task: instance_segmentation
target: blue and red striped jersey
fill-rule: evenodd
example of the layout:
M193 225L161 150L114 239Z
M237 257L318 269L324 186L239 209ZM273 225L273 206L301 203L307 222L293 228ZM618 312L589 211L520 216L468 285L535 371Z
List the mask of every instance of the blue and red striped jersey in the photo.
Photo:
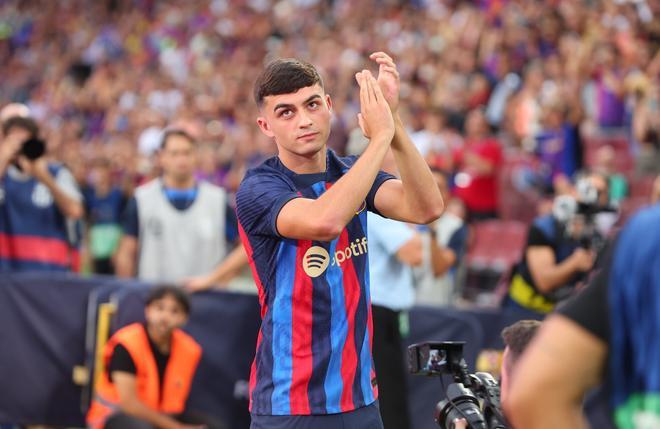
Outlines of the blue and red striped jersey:
M371 353L372 325L369 285L367 222L366 210L377 212L374 203L375 193L383 182L394 177L383 172L379 173L362 207L336 239L330 242L288 239L277 233L276 222L279 212L286 203L295 198L318 198L348 171L355 161L354 157L341 158L328 149L326 173L297 174L287 169L276 156L248 171L237 193L237 211L240 235L248 255L259 294L262 321L250 377L250 412L260 415L307 415L346 412L371 404L378 396Z
M7 171L0 179L0 271L69 271L76 266L79 259L78 249L72 245L66 219L58 208L52 195L46 186L33 177L22 175L14 166L10 166ZM65 170L63 166L49 163L48 169L51 175L57 179L59 187L63 178L72 184L65 189L68 195L72 192L70 188L76 187L71 173Z

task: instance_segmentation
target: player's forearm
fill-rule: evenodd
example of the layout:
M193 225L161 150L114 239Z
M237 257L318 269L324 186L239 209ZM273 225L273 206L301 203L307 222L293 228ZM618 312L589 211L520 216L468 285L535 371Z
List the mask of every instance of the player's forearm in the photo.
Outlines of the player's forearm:
M313 219L318 219L320 223L327 225L333 236L338 235L341 231L355 215L364 202L379 172L390 143L377 137L371 141L365 151L345 175L340 179L315 202L313 212L309 214Z
M428 223L438 218L444 209L444 205L440 192L427 163L415 147L407 134L405 127L399 116L395 116L395 135L392 144L392 148L396 163L400 174L404 192L404 203L408 206L409 212L414 214L419 223Z

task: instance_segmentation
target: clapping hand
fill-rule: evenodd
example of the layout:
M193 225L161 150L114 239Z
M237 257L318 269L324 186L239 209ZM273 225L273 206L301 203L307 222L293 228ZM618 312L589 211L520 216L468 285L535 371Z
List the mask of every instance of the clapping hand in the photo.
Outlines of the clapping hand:
M394 122L391 110L378 83L369 70L364 70L356 74L356 79L360 87L360 95L361 111L358 115L359 124L365 136L371 140L383 139L390 143L395 133Z
M377 81L380 88L393 114L397 112L399 103L400 83L400 76L395 63L389 55L383 52L377 52L371 54L369 58L377 63L379 66Z

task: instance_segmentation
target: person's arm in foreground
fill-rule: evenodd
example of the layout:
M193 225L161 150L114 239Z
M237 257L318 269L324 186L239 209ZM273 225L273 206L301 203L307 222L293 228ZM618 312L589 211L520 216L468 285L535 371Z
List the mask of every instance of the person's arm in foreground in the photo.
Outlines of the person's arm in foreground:
M295 239L307 239L323 241L329 241L337 237L359 210L372 187L394 135L394 125L390 109L374 77L366 70L355 75L360 87L361 112L360 119L363 130L370 140L369 146L347 173L317 199L295 198L284 205L277 217L277 231L284 237Z
M398 114L399 92L400 83L399 74L393 61L388 55L382 52L376 52L369 57L379 64L378 82L388 102L393 113L395 128L395 134L391 145L401 180L389 180L382 185L376 194L375 203L378 210L385 216L393 219L420 224L430 223L441 215L444 208L442 197L427 163L412 142L406 131L405 127Z
M180 423L168 415L153 410L141 402L137 394L137 383L136 376L128 372L114 371L112 374L112 379L119 395L119 407L122 412L128 415L144 421L151 424L160 429L202 429L206 426L198 425L187 425Z
M516 367L513 376L512 383L504 409L513 427L526 429L589 428L581 411L584 394L591 388L598 384L603 374L606 357L607 348L604 342L569 319L560 315L554 315L547 319Z

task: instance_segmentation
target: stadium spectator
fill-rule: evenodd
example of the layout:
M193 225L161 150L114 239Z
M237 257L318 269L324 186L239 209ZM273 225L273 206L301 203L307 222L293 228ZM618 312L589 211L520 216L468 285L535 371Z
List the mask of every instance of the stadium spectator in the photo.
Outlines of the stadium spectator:
M540 128L534 137L535 143L535 151L541 163L541 175L540 179L547 194L552 194L557 182L563 182L570 181L580 167L579 163L580 151L579 133L575 124L570 123L566 118L568 114L567 108L562 102L557 100L543 106L540 111Z
M33 119L14 115L2 123L3 138L0 145L0 270L5 271L26 271L30 270L67 271L78 267L78 253L72 244L71 229L66 219L77 220L83 215L80 192L71 173L61 164L48 162L44 155L32 160L22 151L25 142L39 137L39 127Z
M457 197L463 200L468 210L468 215L471 220L485 220L497 217L497 204L498 200L497 179L499 169L502 159L502 150L498 141L490 135L490 128L486 120L484 113L481 109L476 109L469 112L465 123L466 134L463 147L458 148L454 153L455 187L454 192Z
M660 202L660 176L658 176L654 181L651 194L651 199L650 197L651 204L655 204L659 202Z
M425 305L447 306L452 305L457 294L459 269L467 249L468 233L468 228L465 222L466 214L465 207L461 200L451 197L449 189L449 179L447 174L440 170L432 170L436 182L446 204L446 209L439 219L422 230L423 246L423 261L421 266L413 269L415 276L416 300L418 304Z
M166 132L162 138L159 160L163 171L162 177L153 180L137 188L134 196L128 203L124 216L123 234L117 253L117 274L124 277L136 276L141 279L152 281L184 282L194 277L207 276L218 268L236 236L236 223L234 212L230 207L226 193L223 189L205 182L197 182L193 177L196 144L193 138L185 131L173 129Z
M505 407L514 426L535 429L564 427L587 428L586 423L581 411L583 397L592 388L603 381L607 382L613 420L618 428L657 427L660 417L657 400L660 373L657 369L658 329L657 315L660 310L660 273L660 206L656 205L640 212L625 226L605 264L586 289L547 320L516 369L508 400Z
M596 154L596 162L593 167L593 171L601 175L607 179L609 191L609 199L611 203L618 205L624 200L628 193L628 184L625 176L616 172L614 165L616 154L614 150L611 146L604 146L599 148Z
M87 250L90 258L92 271L97 274L114 274L114 266L112 259L121 238L121 214L126 204L126 197L121 189L112 183L110 164L106 159L99 159L94 162L91 169L91 186L83 189L84 203L85 204L88 242Z
M200 345L181 329L188 319L190 312L190 302L186 293L173 286L159 286L150 291L144 311L146 322L131 324L120 329L106 343L103 350L104 370L98 379L94 391L94 397L87 415L87 426L92 429L141 429L155 427L166 429L220 429L224 426L199 413L186 409L186 403L202 353Z

